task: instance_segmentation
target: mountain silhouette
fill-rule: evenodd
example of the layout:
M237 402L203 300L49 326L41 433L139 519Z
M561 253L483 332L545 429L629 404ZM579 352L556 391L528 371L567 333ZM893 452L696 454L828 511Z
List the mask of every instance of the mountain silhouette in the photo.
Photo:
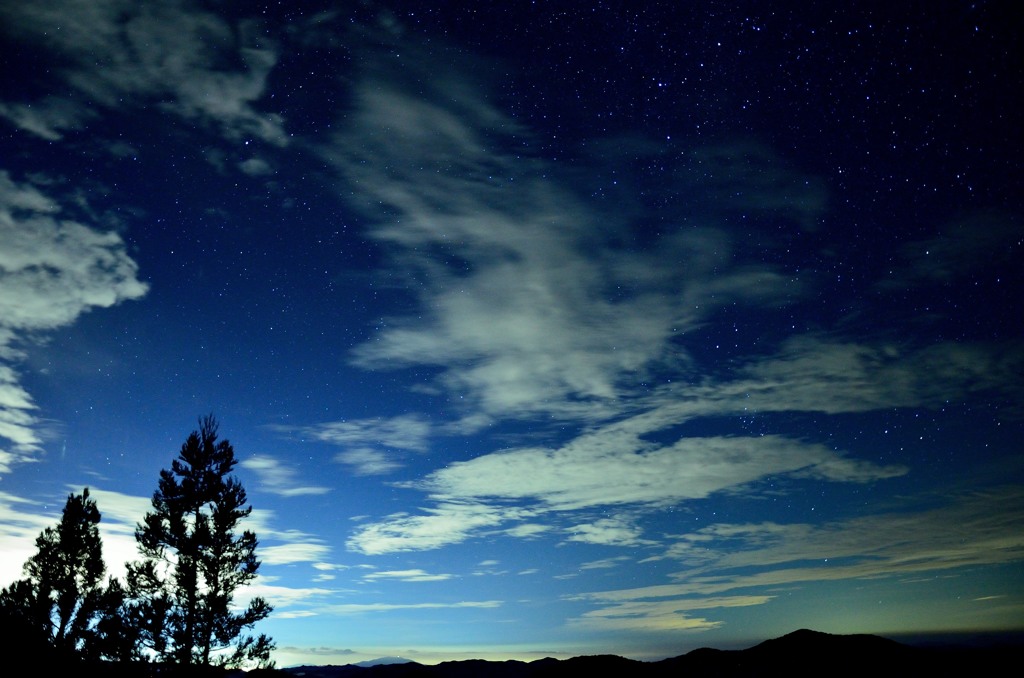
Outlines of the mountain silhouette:
M742 650L696 649L686 654L655 662L644 662L613 655L580 656L564 660L546 658L530 662L470 660L445 662L435 665L425 665L414 662L395 664L296 667L273 671L300 678L546 678L588 676L624 676L643 678L674 678L706 675L721 678L756 676L815 676L857 673L924 675L986 674L1020 659L1022 647L1020 642L993 647L944 646L916 647L878 636L865 634L839 635L802 629Z

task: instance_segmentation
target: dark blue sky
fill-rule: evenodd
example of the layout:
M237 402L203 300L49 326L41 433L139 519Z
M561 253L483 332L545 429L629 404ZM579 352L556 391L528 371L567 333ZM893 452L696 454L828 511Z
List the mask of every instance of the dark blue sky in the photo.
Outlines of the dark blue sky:
M214 412L239 455L264 560L257 591L277 607L261 629L278 640L278 663L340 663L393 653L428 662L468 656L527 658L605 652L655 659L705 645L743 644L804 627L836 632L904 633L1019 628L1024 600L1022 502L1021 142L1019 26L1008 3L815 3L437 3L289 3L286 8L232 3L57 1L0 5L0 529L4 584L16 578L39 530L55 521L67 493L89 485L103 515L107 566L118 575L157 480L201 415Z

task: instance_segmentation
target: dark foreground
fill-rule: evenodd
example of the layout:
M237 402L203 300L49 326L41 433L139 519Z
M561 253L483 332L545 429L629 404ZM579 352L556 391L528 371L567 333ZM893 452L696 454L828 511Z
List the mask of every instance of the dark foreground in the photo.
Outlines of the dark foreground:
M412 663L361 667L352 665L287 668L274 674L286 673L295 678L530 678L590 676L666 677L707 676L716 678L737 676L817 676L862 674L878 676L898 675L999 675L1006 667L1019 666L1023 648L1013 643L990 647L946 646L915 647L873 635L835 635L806 630L800 630L744 650L727 651L704 648L658 662L642 662L611 655L577 657L567 660L543 659L527 663L518 661L492 662L477 660L450 662L429 666Z
M914 646L873 635L836 635L806 630L800 630L743 650L730 651L701 648L680 656L656 662L642 662L611 655L583 656L565 660L546 658L530 662L473 660L446 662L436 665L423 665L414 662L363 667L354 665L293 667L285 669L261 669L246 673L208 668L186 668L151 664L86 666L81 664L67 665L59 674L85 673L114 678L253 678L542 678L590 676L622 676L645 678L772 676L809 676L865 674L874 676L909 675L956 676L1001 675L1011 667L1020 667L1024 649L1019 637L996 645L977 647L961 644ZM3 672L9 676L40 675L40 669L57 667L48 664L44 656L19 662L25 669ZM8 660L20 656L8 646Z

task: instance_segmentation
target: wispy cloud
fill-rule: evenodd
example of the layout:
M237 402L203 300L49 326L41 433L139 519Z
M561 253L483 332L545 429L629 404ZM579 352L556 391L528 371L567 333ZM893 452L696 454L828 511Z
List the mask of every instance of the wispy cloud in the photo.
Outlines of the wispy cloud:
M239 167L245 174L256 177L272 175L274 171L270 164L264 159L256 157L251 157L239 163Z
M505 522L530 520L544 514L618 505L661 507L743 485L768 475L796 474L843 482L864 482L902 474L905 469L849 460L827 448L776 436L752 438L683 438L672 445L660 446L642 440L627 422L582 437L557 450L530 448L485 455L435 471L420 482L407 484L428 491L438 504L422 516L397 515L359 528L349 542L349 547L364 553L428 549L461 542L482 530L492 529ZM570 540L621 545L644 543L639 529L619 518L575 525ZM513 509L508 502L528 502L523 506Z
M1006 376L1024 362L1019 352L951 343L917 347L837 340L826 334L796 336L751 358L736 357L709 377L694 377L699 330L723 308L744 305L759 312L781 307L807 294L806 284L770 265L744 259L728 229L714 225L729 210L769 210L806 231L815 230L827 203L823 185L779 161L766 148L750 145L696 149L678 170L719 197L699 224L648 237L645 246L622 247L635 237L627 213L595 212L543 161L502 151L529 133L495 107L469 69L450 68L446 77L421 77L415 67L396 78L386 63L371 60L353 93L354 109L327 155L348 183L360 186L375 237L390 244L397 265L417 282L418 314L389 319L386 329L354 351L355 364L374 370L424 364L441 370L436 386L459 397L461 419L448 428L468 432L498 419L565 421L588 428L561 446L516 447L451 464L403 487L424 491L432 503L421 515L399 514L361 526L348 542L351 549L367 553L436 548L497 529L514 536L531 536L557 525L570 541L620 546L653 544L637 524L620 515L593 521L566 514L609 506L645 512L744 488L767 475L863 484L904 475L908 467L865 460L823 444L780 436L680 437L676 427L696 418L759 412L861 412L894 407L938 407L953 394L974 390L1009 388ZM394 463L371 448L358 448L338 457L356 466ZM361 443L359 427L339 438ZM679 377L650 384L653 373Z
M375 572L363 575L362 580L368 582L374 582L382 580L386 580L406 582L432 582L450 580L454 575L441 573L429 573L421 569L409 569L407 570L395 570Z
M1024 516L1024 494L1018 486L955 496L943 506L926 510L891 512L822 525L790 524L715 525L691 535L713 560L717 572L749 567L766 568L780 565L819 562L822 578L844 578L903 574L972 565L1012 562L1024 558L1024 537L1014 527ZM720 582L710 578L704 568L698 567L676 575L681 580L718 590L732 577L726 574ZM797 581L801 568L783 569ZM744 575L737 575L735 585L743 586Z
M0 17L13 37L47 47L65 59L68 66L55 70L70 92L67 98L48 98L38 102L5 102L0 113L18 126L47 140L59 140L67 131L81 128L95 113L94 107L118 109L154 104L182 117L212 123L230 138L255 137L279 146L288 144L279 114L259 110L256 105L265 92L267 77L277 61L277 47L261 33L254 19L232 23L187 1L138 4L121 0L98 0L94 2L5 3L0 10ZM241 62L242 66L226 66L231 61Z
M302 562L315 562L322 561L330 552L330 547L321 543L309 543L294 542L285 544L270 546L264 546L259 549L259 556L265 565L281 565Z
M69 100L52 97L48 97L31 104L0 102L0 117L6 118L17 127L49 141L58 141L63 138L63 131L80 128L97 115L94 111L79 103Z
M371 446L412 451L426 451L431 432L431 424L423 415L409 414L388 418L364 419L325 423L289 429L305 437L342 446Z
M274 584L274 577L258 576L256 581L239 590L239 598L246 599L259 596L268 601L275 608L274 615L283 618L294 618L304 616L312 616L317 613L307 610L297 610L290 609L297 605L308 604L313 601L329 597L336 594L334 590L312 587L287 587Z
M571 526L566 530L570 535L566 540L576 542L614 546L629 546L652 545L658 543L641 537L643 530L627 517L616 517L614 518L604 518L591 522L583 523Z
M334 581L338 576L334 573L353 569L365 569L370 570L375 569L371 566L367 565L346 565L324 562L314 562L311 567L319 573L313 576L313 582L321 582Z
M769 265L734 263L730 238L721 230L703 227L673 231L648 246L623 250L620 244L633 238L628 221L613 211L597 211L552 177L543 162L499 151L527 132L489 103L472 77L464 74L417 79L416 68L399 78L385 78L375 64L353 94L357 105L328 155L347 181L359 187L376 222L371 234L390 245L397 265L416 282L420 313L389 319L388 327L354 351L355 364L376 370L426 364L442 369L438 384L461 399L464 427L479 427L494 419L548 417L590 421L621 413L654 367L686 360L686 349L676 341L718 308L738 303L782 304L800 289L798 284ZM415 87L395 86L415 80Z
M324 606L320 611L325 614L351 615L402 610L441 609L490 609L499 607L505 603L499 600L489 600L485 601L463 601L451 603L445 602L397 603L340 604Z
M554 526L537 523L527 522L517 525L515 525L504 530L504 534L512 537L529 539L550 532Z
M278 608L274 614L280 618L298 618L318 616L356 616L370 614L385 614L396 611L417 610L426 610L491 609L501 607L505 601L495 600L444 602L384 603L332 603L324 601L337 592L318 588L298 588L278 587L267 581L261 581L246 591L244 595L261 595Z
M440 503L426 510L423 515L396 514L389 516L383 520L359 527L346 543L349 549L369 555L375 555L399 551L427 550L461 542L483 530L492 529L507 521L521 519L530 515L526 510L512 508L502 508L483 503L449 501Z
M149 287L138 278L138 265L128 254L124 242L117 233L99 230L66 217L59 202L31 183L15 181L6 171L0 170L0 288L0 437L10 442L11 446L0 450L0 473L9 472L15 463L33 460L42 450L42 439L32 397L22 386L14 364L22 355L21 345L35 333L49 331L71 324L82 314L94 308L110 307L122 301L141 298Z
M331 444L343 448L333 459L350 467L358 475L382 475L390 473L402 467L401 457L404 453L427 451L434 426L424 417L415 413L388 418L361 419L335 422L328 422L304 427L277 427L277 429L303 438Z
M747 408L761 411L860 412L895 407L940 407L951 398L988 391L1016 392L1017 387L1010 375L1024 367L1024 353L1019 347L965 342L939 342L925 347L908 347L895 344L877 344L842 342L816 336L796 336L785 342L778 354L767 359L752 361L738 370L736 381L715 384L710 388L692 390L694 396L708 395L713 401L705 406L710 410L734 408L742 396Z
M617 557L607 558L599 560L586 562L580 565L580 570L597 569L609 569L616 568L633 559L627 556L619 556Z
M438 470L416 485L440 498L530 500L550 509L562 511L614 505L670 505L682 500L703 498L717 491L742 485L768 475L799 472L835 481L868 481L902 474L905 469L845 461L831 449L779 436L682 438L670 445L657 445L643 440L625 423L587 434L558 449L528 448L485 455ZM529 469L543 469L543 473L531 473Z
M356 475L364 476L377 475L386 475L402 467L402 464L389 457L387 453L379 450L367 448L355 448L336 454L334 460L350 467Z
M330 491L328 487L301 484L294 469L283 464L276 459L268 455L257 455L246 459L240 463L240 467L253 471L257 476L259 483L256 487L264 491L287 497L324 494Z
M604 607L586 613L568 621L569 626L605 631L707 631L721 626L721 622L713 621L700 617L690 616L692 611L760 605L769 602L774 596L760 595L737 596L691 599L653 600L634 600Z
M495 576L508 574L508 570L501 567L501 562L497 560L489 560L491 559L482 561L476 565L472 573L473 576Z
M351 550L370 555L441 548L482 537L551 538L589 546L642 549L649 562L674 558L688 566L664 585L584 595L595 607L572 624L607 631L706 630L721 625L709 610L768 604L773 592L739 590L905 573L1021 559L1019 538L974 516L975 539L958 534L962 551L913 519L929 522L924 513L874 516L827 525L723 525L672 538L644 531L660 512L725 494L755 498L764 478L851 484L881 483L913 472L913 468L838 448L816 430L797 436L697 434L701 420L786 414L846 415L903 408L938 409L969 394L1000 393L1017 404L1024 354L1018 346L942 341L901 341L827 327L807 332L781 320L745 347L736 343L719 359L714 332L727 312L752 324L818 294L816 274L764 254L780 243L753 227L741 237L731 225L753 214L807 239L821 230L829 198L824 182L798 171L758 144L728 144L680 150L670 169L674 190L693 197L694 206L670 211L658 229L638 228L629 207L585 199L563 169L523 151L531 133L490 103L485 85L454 60L439 78L412 46L403 70L371 57L351 93L353 106L325 155L358 198L374 236L393 256L391 272L415 301L414 311L385 319L381 330L351 353L353 365L374 370L426 367L437 378L417 389L447 395L452 419L433 433L475 433L499 421L561 427L547 445L513 440L506 448L454 462L398 487L424 493L423 508L360 523L346 544ZM993 240L954 252L942 240L909 244L893 278L904 284L953 279L976 264ZM354 427L341 433L351 465L394 463ZM941 254L941 266L921 259L918 249ZM590 561L589 570L620 563L609 558ZM586 578L582 568L564 577ZM758 240L752 257L748 233Z
M687 625L693 620L676 612L720 607L723 601L744 605L765 604L772 599L771 591L783 586L800 586L810 583L916 575L968 566L999 565L1024 559L1024 538L1017 527L1024 518L1024 496L1018 486L954 496L939 507L921 509L905 506L896 511L822 524L794 523L715 524L689 534L678 536L661 558L678 561L687 567L669 576L674 583L580 594L572 598L601 605L575 622L605 628L671 628L673 624ZM736 590L753 591L766 588L766 593L722 598L720 594ZM932 504L935 498L921 499Z
M535 518L543 513L609 506L644 505L655 508L731 490L771 474L860 484L904 475L909 469L899 464L883 465L846 455L824 446L777 436L703 438L686 436L667 446L651 443L685 421L707 416L783 412L862 412L893 407L940 407L950 399L972 392L1015 392L1013 377L1024 365L1020 351L979 345L944 343L918 350L827 341L817 337L800 337L787 342L778 354L735 366L734 378L668 387L649 396L647 411L606 426L599 426L559 448L518 448L449 465L405 486L425 491L438 502L457 500L478 507L478 511L445 515L448 521L462 515L471 520L461 529L454 529L431 540L418 539L420 549L466 540L478 526L489 530L503 520ZM644 539L636 526L623 525L606 523L581 525L572 540L610 543L623 539L641 543ZM358 548L362 534L390 535L389 541L375 541L378 548L401 548L402 526L433 524L437 518L401 516L391 528L386 522L365 526L350 543ZM524 501L531 512L515 514L495 507L488 520L481 520L482 503ZM523 526L525 536L538 531ZM506 532L517 536L515 525Z

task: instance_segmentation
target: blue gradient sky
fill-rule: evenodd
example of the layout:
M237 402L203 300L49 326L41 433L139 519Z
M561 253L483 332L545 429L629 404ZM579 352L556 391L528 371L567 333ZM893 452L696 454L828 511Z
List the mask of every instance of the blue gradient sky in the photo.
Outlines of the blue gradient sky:
M107 566L115 576L135 554L132 536L159 478L200 416L212 412L236 450L263 562L255 588L276 610L258 629L276 638L278 664L345 663L391 654L426 662L469 657L525 659L604 652L652 660L703 646L738 646L803 627L833 632L903 633L1019 629L1024 618L1024 523L1021 167L1020 54L1006 3L946 3L928 15L896 3L591 3L290 3L287 9L233 2L44 1L0 4L0 584L16 579L39 531L56 521L67 494L88 485L102 512Z

